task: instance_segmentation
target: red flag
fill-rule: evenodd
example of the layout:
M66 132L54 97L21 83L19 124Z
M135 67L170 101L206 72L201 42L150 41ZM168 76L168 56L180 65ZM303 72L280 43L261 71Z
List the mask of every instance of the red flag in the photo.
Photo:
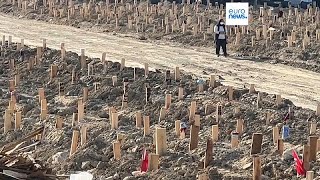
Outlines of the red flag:
M302 160L299 158L297 153L295 152L297 151L292 150L292 154L294 158L296 170L298 175L305 175L306 173L305 169L304 169Z
M142 155L141 171L142 172L147 172L148 168L148 152L146 150L145 148Z

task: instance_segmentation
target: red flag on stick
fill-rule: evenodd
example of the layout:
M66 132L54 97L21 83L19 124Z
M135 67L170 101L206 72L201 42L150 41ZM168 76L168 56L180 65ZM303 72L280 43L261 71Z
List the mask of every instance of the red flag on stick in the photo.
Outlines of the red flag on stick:
M292 150L292 154L294 158L296 170L298 175L303 175L303 177L306 173L305 169L304 169L302 160L301 160L296 152L297 151Z
M148 168L148 153L146 149L144 149L142 156L141 171L142 172L147 172Z

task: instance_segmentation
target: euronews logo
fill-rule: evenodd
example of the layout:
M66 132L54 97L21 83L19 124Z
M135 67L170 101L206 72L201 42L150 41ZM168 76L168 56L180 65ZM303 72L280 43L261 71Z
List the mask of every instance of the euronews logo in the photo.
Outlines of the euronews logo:
M229 9L229 19L247 19L248 17L246 15L246 10L244 9Z

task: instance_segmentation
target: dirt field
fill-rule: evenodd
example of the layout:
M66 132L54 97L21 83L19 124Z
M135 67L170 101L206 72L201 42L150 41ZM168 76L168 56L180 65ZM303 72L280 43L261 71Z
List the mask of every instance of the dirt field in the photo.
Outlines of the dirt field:
M13 37L13 42L19 42L23 38L26 45L42 47L42 38L46 39L48 49L41 55L41 59L31 71L27 66L38 50L25 46L26 59L23 63L14 43L11 47L3 46L1 52L5 54L0 62L1 88L0 110L3 115L5 111L22 114L21 128L14 128L15 123L11 122L12 127L8 132L0 133L0 147L23 137L40 126L46 129L41 140L35 138L26 140L23 145L38 143L35 148L15 149L11 155L28 155L41 161L48 169L49 174L67 175L76 171L88 171L100 180L163 179L195 180L198 174L205 174L210 179L243 180L252 178L252 157L250 153L253 133L263 133L262 151L260 151L262 179L297 179L292 154L293 148L300 155L305 153L310 135L318 135L319 129L312 130L311 125L318 126L319 117L314 111L320 99L320 81L318 60L319 44L317 27L312 14L301 17L304 21L295 23L301 14L290 19L284 19L288 25L280 25L278 21L273 27L283 30L274 32L275 38L270 42L263 38L251 45L251 37L255 35L255 28L261 29L262 23L258 20L259 12L254 12L255 23L237 39L235 34L230 36L229 48L232 55L228 58L214 56L212 35L205 32L210 25L205 17L217 13L212 19L217 19L218 9L206 10L204 6L199 6L200 16L205 19L197 25L198 14L193 11L194 5L188 5L191 21L187 34L175 29L172 33L166 32L171 24L161 28L161 23L170 12L165 10L153 14L148 26L142 23L135 26L143 32L136 33L134 29L127 28L129 16L136 16L138 12L123 11L119 13L119 27L115 27L114 8L108 17L103 17L97 22L98 15L104 11L100 9L90 11L90 17L82 18L79 8L70 20L65 15L53 17L49 9L38 5L34 10L33 1L28 4L27 11L5 2L0 2L0 11L5 13L0 15L0 34ZM160 155L159 167L141 177L133 177L132 172L140 169L143 148L150 153L156 153L155 130L160 127L166 128L167 152ZM15 87L18 95L17 109L13 111L8 90L8 80L12 80L17 72L21 77L21 83ZM274 128L278 126L280 134L284 124L290 127L290 136L284 140L284 151L282 156L274 137ZM69 157L73 132L80 131L83 127L87 127L87 142L81 144L80 138L74 155ZM139 110L143 116L150 116L150 134L143 127L135 128L135 116ZM41 119L42 109L38 100L38 90L42 86L45 90L45 97L48 103L48 115ZM311 149L314 160L310 159L310 169L317 174L320 168L317 152L319 148L314 142ZM280 37L285 32L290 32L296 24L297 39L292 47L288 47L288 42ZM186 138L180 139L175 133L175 123L177 119L187 124ZM125 138L120 147L121 159L115 161L113 144L122 133ZM165 70L171 69L170 76L173 80L175 66L181 69L181 81L166 82ZM87 67L80 69L80 49L85 49L86 63L93 65L93 74L88 74ZM128 108L121 108L124 93L123 80L128 79ZM209 139L213 139L212 126L219 124L219 140L210 145ZM231 149L232 132L239 132L239 147ZM146 96L144 86L149 83L151 90L151 102L145 105ZM79 97L84 97L83 87L89 87L88 100L82 104L77 101ZM84 118L76 122L74 114L80 111L81 104L85 110ZM57 76L50 81L49 74L54 63L58 66ZM0 131L6 131L4 126L8 126L7 115L0 118ZM118 128L111 128L116 121L110 112L113 107L118 114ZM215 75L217 82L216 87L209 87L209 75ZM258 93L249 93L249 84L254 84L261 98L258 105ZM166 102L165 98L170 92L172 100L166 111L162 111ZM308 27L313 37L308 45L304 27ZM220 121L216 121L218 104L222 104L222 115ZM148 63L153 72L146 78L144 63ZM64 43L67 51L65 59L61 59L61 43ZM59 83L64 83L65 95L59 97ZM139 4L139 16L144 17L145 4ZM179 87L184 89L183 101L178 99ZM57 117L63 119L62 129L56 127ZM182 13L182 6L178 5L177 13L181 15L180 19L186 18ZM0 150L0 166L4 161L5 154ZM120 59L125 59L125 68L120 70ZM204 90L199 92L199 83L204 79ZM10 60L15 60L16 69L10 69ZM107 63L101 62L100 58L105 51ZM229 85L235 88L231 101ZM208 167L203 167L205 157L209 157ZM193 34L193 29L203 25L202 29ZM196 102L196 108L191 112L191 102ZM71 84L73 71L77 80ZM189 150L191 144L197 144L197 148ZM100 88L94 89L94 83L100 83ZM112 76L117 76L117 81L113 85ZM55 4L55 9L63 8L63 5ZM282 98L278 103L276 94L280 94ZM175 20L172 15L169 21L174 24ZM171 9L169 4L161 8ZM196 120L195 115L200 118L200 124ZM272 16L267 15L266 20L270 20Z

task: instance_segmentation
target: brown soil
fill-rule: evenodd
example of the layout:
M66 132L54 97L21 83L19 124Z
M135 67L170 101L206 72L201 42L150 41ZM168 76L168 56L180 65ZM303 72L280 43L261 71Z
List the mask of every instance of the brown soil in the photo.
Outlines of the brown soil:
M4 47L6 54L0 65L2 95L0 107L2 114L8 105L9 95L7 91L8 86L7 82L15 72L8 69L9 59L15 59L22 78L21 83L17 88L19 99L18 106L23 111L22 130L13 130L5 134L0 134L0 146L23 136L39 126L44 125L46 129L45 137L37 148L30 150L33 157L45 162L56 174L69 174L75 171L88 171L94 174L96 179L195 179L198 172L207 172L210 179L252 179L252 160L250 156L251 138L253 133L261 132L264 136L261 155L262 161L262 173L264 179L294 179L296 172L292 166L294 162L290 152L292 148L302 154L302 145L307 143L307 137L310 122L319 120L313 111L294 106L291 101L284 99L278 108L275 104L275 95L260 92L262 99L262 108L256 108L257 93L249 94L247 89L236 89L234 95L235 101L228 101L227 87L222 85L215 88L209 87L206 81L203 93L198 93L197 77L183 73L181 82L172 81L171 85L164 85L164 71L160 69L155 72L151 72L148 78L151 88L151 104L145 105L144 83L146 82L143 69L137 69L137 80L133 81L133 68L127 66L123 71L119 70L121 64L109 62L109 67L103 73L103 66L98 59L87 58L87 63L93 63L95 76L87 76L87 70L80 70L79 57L76 53L68 52L64 63L60 58L60 51L50 49L46 49L41 62L31 71L26 70L26 62L19 62L19 53L12 48ZM160 126L166 128L168 152L160 158L160 167L158 171L149 172L143 177L132 177L131 172L136 170L140 167L142 148L146 147L150 152L154 152L152 135L143 137L143 129L135 128L135 114L138 110L150 116L151 134L154 134L155 127ZM85 106L86 112L83 122L90 126L88 130L88 143L78 148L76 153L72 158L68 158L71 143L72 129L78 129L80 126L72 127L71 122L73 112L77 112L77 97L82 96L82 88L86 84L89 88L89 99ZM192 100L197 102L197 112L201 117L198 149L189 152L189 133L185 140L179 140L174 133L174 121L178 119L188 123L189 107ZM204 156L206 139L211 133L211 125L215 124L215 105L219 101L223 106L223 112L222 119L219 125L220 130L219 141L214 144L213 153L213 159L208 168L202 170L199 164ZM288 121L290 128L290 137L285 140L285 152L283 158L278 155L272 141L272 127L277 125L281 128L289 106L294 110L294 118ZM47 119L43 121L39 120L40 107L38 102L37 91L39 87L44 87L48 103L49 115ZM232 150L230 146L230 133L236 128L236 122L239 118L244 120L244 131L240 138L239 148ZM122 158L119 162L113 159L112 143L116 138L117 133L124 133L126 138L121 149ZM108 109L111 105L115 107L119 113L119 128L115 130L110 129ZM122 78L128 78L130 82L128 89L128 109L121 110L121 100L123 89ZM173 97L172 104L166 114L164 120L159 120L159 113L164 104L165 93L171 93ZM49 70L51 64L57 64L59 68L58 76L54 82L49 80ZM63 82L65 86L66 97L59 99L57 82ZM57 115L63 116L64 121L62 130L57 130L54 125ZM80 78L76 84L71 84L71 70L75 67ZM177 91L179 86L183 86L185 90L184 100L180 101L177 98ZM26 57L35 56L36 49L26 47ZM207 114L203 113L206 104L214 104L211 112ZM267 111L272 113L270 125L265 125ZM113 88L111 78L115 74L118 78L118 84ZM320 166L318 162L313 162L311 166L313 171L317 172ZM93 88L93 82L100 82L102 87L95 92ZM240 107L240 114L234 114L235 107ZM0 126L3 127L3 116L1 122Z

